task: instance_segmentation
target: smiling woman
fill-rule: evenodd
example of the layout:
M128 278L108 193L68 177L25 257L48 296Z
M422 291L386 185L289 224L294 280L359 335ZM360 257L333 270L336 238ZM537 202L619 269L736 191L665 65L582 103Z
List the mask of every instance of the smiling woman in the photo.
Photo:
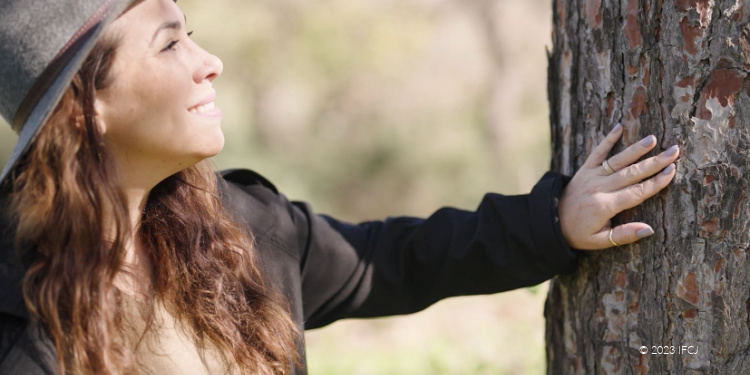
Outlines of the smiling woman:
M265 286L254 257L251 236L220 209L213 173L203 160L218 153L223 145L220 109L211 107L216 94L211 83L222 71L221 61L189 40L180 9L171 1L150 0L131 5L103 33L14 172L5 212L17 223L15 240L30 247L21 253L28 261L23 281L23 298L28 311L45 326L56 351L58 373L217 373L248 372L273 374L290 372L289 364L297 361L294 340L297 331L279 294ZM30 373L30 368L15 362L14 348L0 347L0 373ZM21 295L12 295L0 311L13 312ZM10 329L11 320L3 320L1 333L7 338L22 331ZM10 240L1 248L5 259L10 255ZM52 372L49 362L35 365Z
M635 161L656 146L651 136L608 159L607 154L623 132L618 125L605 137L573 179L547 172L528 195L509 196L487 193L475 212L443 207L425 219L402 217L352 224L314 213L308 203L288 201L268 180L249 170L213 172L207 159L222 150L224 139L213 83L222 71L222 62L190 40L181 10L171 0L55 0L43 9L21 0L12 0L0 6L0 46L0 88L0 112L21 136L0 179L0 338L0 373L120 374L139 373L170 374L244 373L253 374L306 374L302 329L321 327L341 319L413 313L450 296L494 293L536 284L575 267L579 249L596 249L633 242L654 233L646 223L627 223L611 228L609 218L662 190L673 177L677 148L633 165ZM33 23L9 22L29 18Z

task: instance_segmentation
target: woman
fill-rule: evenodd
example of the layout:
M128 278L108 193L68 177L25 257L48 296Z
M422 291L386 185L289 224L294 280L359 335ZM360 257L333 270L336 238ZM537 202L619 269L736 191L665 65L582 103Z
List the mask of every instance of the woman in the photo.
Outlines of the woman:
M574 270L577 250L594 250L633 242L654 233L646 223L627 223L611 229L609 218L657 193L673 179L677 147L633 165L657 143L652 135L609 159L605 158L623 131L618 124L594 150L572 180L553 173L546 174L527 196L486 195L475 213L443 208L426 219L402 218L353 225L313 213L307 204L287 201L267 180L248 170L225 171L215 176L205 159L218 153L223 145L220 110L215 105L212 83L222 72L222 63L190 40L179 8L171 0L114 1L54 1L44 10L19 0L4 3L1 13L25 22L5 22L0 27L0 48L8 52L1 75L1 113L20 134L18 146L2 176L0 244L0 374L122 374L133 373L182 374L235 373L272 374L305 374L302 329L324 326L338 319L411 313L449 296L497 292L537 284L559 273Z

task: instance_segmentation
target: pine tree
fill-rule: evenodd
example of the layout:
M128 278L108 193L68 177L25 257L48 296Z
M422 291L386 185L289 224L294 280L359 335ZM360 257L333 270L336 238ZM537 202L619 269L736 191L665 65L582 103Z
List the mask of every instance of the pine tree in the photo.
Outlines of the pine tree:
M650 156L678 143L682 150L673 184L635 209L624 212L613 219L613 225L629 221L643 221L655 228L656 234L635 244L582 255L577 273L552 280L545 310L547 325L547 362L549 374L750 374L750 265L748 261L750 234L750 132L747 125L750 118L750 1L730 0L553 0L553 46L549 54L549 95L553 148L552 169L572 175L592 149L616 123L622 122L625 132L613 154L652 133L660 142Z

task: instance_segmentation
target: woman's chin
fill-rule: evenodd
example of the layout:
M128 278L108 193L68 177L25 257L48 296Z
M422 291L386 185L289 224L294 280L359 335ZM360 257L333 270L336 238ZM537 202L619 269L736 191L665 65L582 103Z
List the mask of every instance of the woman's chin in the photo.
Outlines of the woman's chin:
M216 143L213 148L208 151L203 159L213 157L219 154L223 149L225 144L223 134L220 138Z
M201 160L215 156L220 153L223 149L225 144L225 140L223 132L219 131L203 141L205 141L199 150L196 150L196 157L201 159Z
M176 170L172 172L176 173L194 166L199 163L217 155L221 150L221 148L218 148L214 150L208 150L202 151L181 159L181 160L177 162L176 166Z

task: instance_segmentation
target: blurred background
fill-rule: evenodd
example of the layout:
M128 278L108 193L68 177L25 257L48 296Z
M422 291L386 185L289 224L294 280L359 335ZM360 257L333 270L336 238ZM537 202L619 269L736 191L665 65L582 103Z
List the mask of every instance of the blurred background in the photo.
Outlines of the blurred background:
M547 0L512 1L508 0L226 0L214 2L179 0L194 40L224 61L224 73L214 84L218 92L217 103L224 112L225 149L213 160L218 168L248 167L263 174L291 199L309 201L318 212L355 222L397 215L426 216L443 205L473 210L487 190L507 194L526 194L549 166L550 142L546 93L546 48L550 46L551 2ZM310 374L539 374L545 372L543 303L548 286L544 285L491 296L455 298L441 302L420 313L405 317L344 321L306 333ZM17 136L5 125L0 128L0 163L4 165Z

